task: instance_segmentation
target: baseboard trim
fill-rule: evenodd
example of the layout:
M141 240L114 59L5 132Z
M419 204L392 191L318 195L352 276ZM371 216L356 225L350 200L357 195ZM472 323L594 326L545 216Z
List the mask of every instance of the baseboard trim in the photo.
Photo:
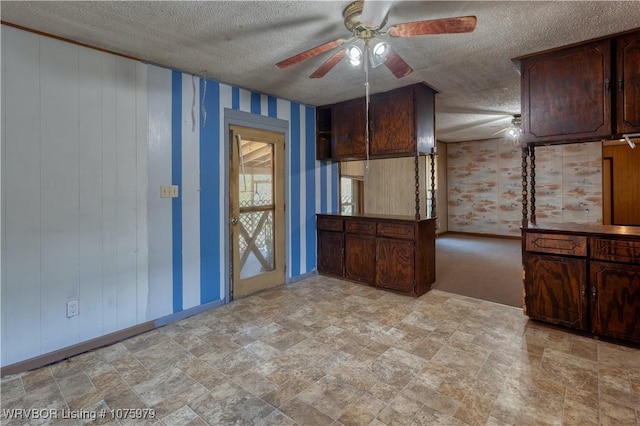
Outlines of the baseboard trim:
M292 284L303 280L314 276L318 275L317 269L316 271L315 269L311 271L303 274L292 277L287 280L286 284Z
M496 238L507 239L518 240L522 239L520 235L516 236L506 235L495 234L475 233L455 231L448 231L438 235L436 236L438 237L445 235L453 235L470 236L477 237Z
M155 329L200 313L224 305L224 300L219 300L194 307L180 312L162 317L153 321L148 321L144 323L98 337L73 345L19 362L0 368L0 377L22 373L31 370L43 367L86 352L116 343L123 340Z
M162 317L154 321L155 327L161 327L180 320L190 317L203 312L223 305L225 301L221 300L216 300L218 301L211 302L201 305L173 314Z
M92 350L115 343L130 337L152 330L156 328L153 321L149 321L144 323L89 340L51 352L22 361L0 368L0 377L16 374L42 367L68 358Z

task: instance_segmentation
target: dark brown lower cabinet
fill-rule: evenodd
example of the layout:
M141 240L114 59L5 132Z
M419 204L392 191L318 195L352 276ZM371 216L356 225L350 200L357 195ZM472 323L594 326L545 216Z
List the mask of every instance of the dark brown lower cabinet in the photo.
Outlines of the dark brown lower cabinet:
M375 284L380 287L405 292L412 292L415 285L414 272L415 251L413 241L397 239L379 238L376 244L376 253Z
M640 229L612 226L579 226L567 225L544 229L534 225L523 229L523 256L525 303L525 313L531 318L622 340L640 343Z
M318 271L323 274L338 276L381 288L418 296L427 292L435 281L435 219L416 220L394 216L373 216L369 215L347 216L322 214L317 216L318 238Z
M640 342L640 265L618 264L610 262L595 261L590 264L591 270L590 279L592 295L591 305L592 309L592 331L597 334L622 339Z
M342 275L344 270L344 235L340 232L318 230L318 253L322 252L326 254L325 256L318 256L317 263L318 270L320 270L333 275Z
M368 236L362 236L354 234L345 234L345 277L349 279L368 283L373 282L375 274L375 256L376 252L375 245L375 238Z
M528 316L541 320L582 330L588 330L586 288L586 259L580 259L548 255L532 254L526 257L525 276L526 312Z

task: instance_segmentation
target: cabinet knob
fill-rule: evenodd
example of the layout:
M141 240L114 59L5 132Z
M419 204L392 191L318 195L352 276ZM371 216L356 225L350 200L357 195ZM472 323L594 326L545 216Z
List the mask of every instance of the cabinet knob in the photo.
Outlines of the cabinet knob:
M594 286L592 286L592 297L594 301L596 297L596 287Z
M617 83L619 93L620 92L622 92L624 87L624 81L623 79L619 79Z

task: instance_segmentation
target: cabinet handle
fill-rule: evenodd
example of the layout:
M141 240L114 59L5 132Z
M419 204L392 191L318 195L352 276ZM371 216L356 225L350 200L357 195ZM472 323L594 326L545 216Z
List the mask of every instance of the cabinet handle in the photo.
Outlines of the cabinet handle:
M621 92L623 91L624 85L624 81L623 79L619 79L617 84L618 86L618 91Z
M594 301L596 297L596 287L594 286L592 286L592 297Z
M604 82L605 87L605 91L608 92L610 91L610 81L609 79L605 79Z
M586 293L586 286L583 284L581 287L581 294L583 298L585 297Z

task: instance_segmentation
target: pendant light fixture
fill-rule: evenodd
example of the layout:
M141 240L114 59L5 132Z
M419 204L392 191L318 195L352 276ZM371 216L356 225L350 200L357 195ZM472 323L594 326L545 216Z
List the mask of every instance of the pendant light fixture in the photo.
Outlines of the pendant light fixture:
M521 135L522 131L521 127L522 123L522 119L520 114L515 114L512 119L511 122L511 126L505 130L508 137L514 139L518 139Z

